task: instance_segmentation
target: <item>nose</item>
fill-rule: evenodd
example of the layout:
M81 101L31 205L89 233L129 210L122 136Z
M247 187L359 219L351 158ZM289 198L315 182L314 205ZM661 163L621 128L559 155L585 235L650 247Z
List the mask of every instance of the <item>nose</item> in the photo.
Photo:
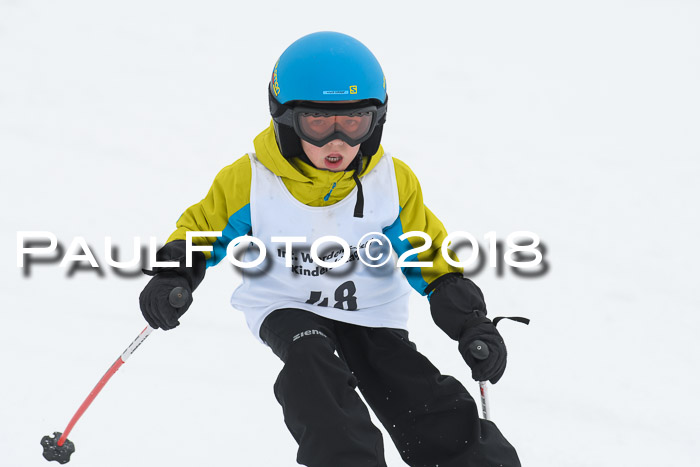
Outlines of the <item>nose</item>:
M328 143L331 146L336 146L334 147L342 146L346 144L343 140L339 139L335 139Z

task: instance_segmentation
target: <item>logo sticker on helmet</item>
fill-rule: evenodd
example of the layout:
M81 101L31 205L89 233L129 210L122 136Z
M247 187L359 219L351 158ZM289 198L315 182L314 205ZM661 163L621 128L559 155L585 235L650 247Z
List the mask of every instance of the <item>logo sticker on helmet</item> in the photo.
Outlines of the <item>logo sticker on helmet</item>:
M345 94L349 94L349 91L345 90L341 90L339 91L323 91L322 93L325 95L330 95Z
M280 87L278 83L278 73L277 69L278 69L279 60L278 60L274 68L272 80L272 89L275 95L275 96L279 96L280 90L281 92Z
M350 94L357 94L357 85L352 85L354 86L350 86L349 89Z

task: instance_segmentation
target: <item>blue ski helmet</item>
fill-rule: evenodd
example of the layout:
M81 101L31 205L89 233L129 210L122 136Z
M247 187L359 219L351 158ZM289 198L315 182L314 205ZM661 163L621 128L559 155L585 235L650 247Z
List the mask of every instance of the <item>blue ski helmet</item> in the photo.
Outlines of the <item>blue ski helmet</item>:
M376 99L383 104L386 99L386 88L383 71L379 63L370 50L359 41L347 35L335 32L317 32L298 39L285 50L274 67L270 85L271 92L279 103L283 104L293 101L334 101Z
M380 143L387 102L386 84L384 74L378 60L367 47L355 38L341 33L324 31L310 34L295 41L284 51L274 66L269 86L269 96L270 110L273 120L300 103L311 101L319 102L362 101L357 105L370 103L379 107L383 116L376 124L371 137L362 143L360 149L362 154L370 156L376 153ZM274 121L278 145L284 157L303 156L300 140L293 128L286 124Z

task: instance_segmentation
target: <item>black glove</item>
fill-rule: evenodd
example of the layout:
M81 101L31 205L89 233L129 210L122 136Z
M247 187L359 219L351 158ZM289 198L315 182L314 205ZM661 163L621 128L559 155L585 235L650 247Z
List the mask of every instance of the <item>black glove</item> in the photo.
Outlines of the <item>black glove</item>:
M139 298L140 307L143 315L150 326L155 329L160 328L164 330L172 329L179 325L179 319L187 310L192 302L192 291L187 279L172 271L167 271L155 274L142 291ZM187 300L184 306L177 308L173 307L169 301L169 296L172 290L177 287L181 287L187 291Z
M485 317L485 313L478 311L474 311L472 320L466 322L459 338L459 350L465 361L472 370L472 378L477 381L489 381L494 384L501 378L506 368L507 352L504 342L500 334L491 320ZM488 348L488 357L482 360L476 359L473 355L470 349L471 344L476 340L480 340L486 344Z
M179 319L187 310L193 301L192 293L204 278L206 267L206 259L203 253L198 251L192 253L192 267L186 267L186 246L184 240L176 240L165 244L157 253L155 258L159 261L172 261L179 262L180 267L156 267L151 271L143 270L145 274L153 276L140 294L139 303L143 316L151 327L166 330L172 329L180 324ZM176 308L171 305L169 299L169 295L175 287L181 287L188 292L186 302L184 306Z
M429 293L431 312L434 322L449 336L454 340L459 341L459 350L466 362L472 370L472 377L478 381L489 381L494 384L500 379L505 370L507 353L505 345L495 326L486 316L486 307L483 294L476 284L456 273L442 276L429 285L425 293ZM476 340L482 340L489 348L489 356L483 360L476 360L470 352L469 345Z

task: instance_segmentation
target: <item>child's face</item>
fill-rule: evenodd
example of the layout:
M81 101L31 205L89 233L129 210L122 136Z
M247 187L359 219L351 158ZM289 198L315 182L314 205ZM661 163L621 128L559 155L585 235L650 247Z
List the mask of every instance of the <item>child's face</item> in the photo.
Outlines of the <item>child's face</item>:
M329 170L335 172L344 171L354 159L358 153L360 145L350 146L342 140L336 139L321 147L316 146L301 139L302 148L309 159L316 168Z

